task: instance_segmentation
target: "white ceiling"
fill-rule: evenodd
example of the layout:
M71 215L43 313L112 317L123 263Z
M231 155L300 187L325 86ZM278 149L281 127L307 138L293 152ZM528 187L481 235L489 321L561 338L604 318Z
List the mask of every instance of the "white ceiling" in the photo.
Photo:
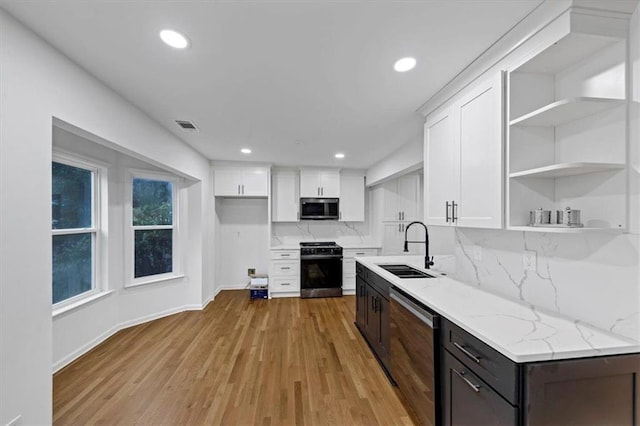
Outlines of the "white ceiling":
M0 5L80 65L210 159L260 161L283 165L329 166L367 168L412 139L421 138L423 122L416 109L517 22L538 5L542 0L315 1L95 0L0 0ZM193 46L181 51L169 48L158 39L159 30L168 27L178 29L189 36ZM392 67L395 60L404 56L414 56L419 64L412 72L396 73ZM177 128L174 119L193 120L201 132L189 133ZM253 149L250 157L240 153L241 146ZM334 153L345 152L345 160L334 159Z

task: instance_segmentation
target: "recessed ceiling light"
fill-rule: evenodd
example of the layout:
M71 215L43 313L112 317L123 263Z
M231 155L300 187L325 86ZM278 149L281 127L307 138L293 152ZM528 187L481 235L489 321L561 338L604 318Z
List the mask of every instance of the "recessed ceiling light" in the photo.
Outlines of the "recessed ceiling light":
M165 29L160 32L160 38L168 45L175 48L179 49L183 49L189 46L189 42L187 38L182 34L174 30L169 29Z
M394 69L398 72L405 72L410 70L414 68L416 64L416 62L415 58L410 57L406 57L396 61L394 65Z
M335 156L335 158L342 159L346 156L345 155L344 153L336 153Z
M243 154L249 154L253 151L251 149L247 148L242 148L241 151Z

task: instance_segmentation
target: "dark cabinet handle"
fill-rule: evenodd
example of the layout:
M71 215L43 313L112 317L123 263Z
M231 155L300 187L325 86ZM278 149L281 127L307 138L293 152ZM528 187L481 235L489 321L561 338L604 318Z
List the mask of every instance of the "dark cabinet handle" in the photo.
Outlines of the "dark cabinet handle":
M447 224L450 220L449 215L449 207L450 205L448 201L445 202L446 206L445 210L446 212L446 217L445 217Z
M475 355L469 351L462 345L456 342L453 342L453 345L461 351L467 356L474 361L479 364L481 359L482 358L476 355Z
M242 185L242 192L243 196L245 192L244 188L244 185Z
M456 215L456 207L458 207L458 203L457 205L454 200L451 204L452 216L452 223L455 223L457 220L458 219Z
M288 270L291 268L289 267L281 267L281 270Z
M291 283L281 283L281 286L287 286L291 285Z
M458 370L452 369L453 372L465 382L477 393L480 391L481 386L475 384L465 377L464 378L465 372L460 372L456 371Z
M289 254L281 254L281 257L288 257L291 255Z
M242 185L238 185L238 187L237 194L240 195L241 194L240 190L240 186Z

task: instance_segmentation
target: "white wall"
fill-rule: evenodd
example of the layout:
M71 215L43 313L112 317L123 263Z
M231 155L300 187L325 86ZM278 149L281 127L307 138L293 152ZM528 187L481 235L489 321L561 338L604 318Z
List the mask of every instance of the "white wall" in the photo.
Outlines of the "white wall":
M211 215L212 203L208 161L183 143L117 94L86 73L0 9L0 110L3 114L0 135L0 233L2 237L0 264L0 422L5 424L21 414L23 424L48 424L52 420L51 387L52 354L50 198L51 184L52 121L55 117L96 135L113 148L202 183L193 189L202 200L199 213L193 213L192 235L198 235L190 254L196 258L191 267L201 270L193 277L207 281L213 280L208 266L201 259L211 259L210 244L211 228L201 223L202 219ZM178 293L187 292L186 299L197 305L209 297L201 288L169 290L159 288L151 290L143 290L131 296L118 308L120 318L142 317L157 309L148 305L162 299L164 306ZM113 300L106 298L94 312L109 319L113 314ZM78 315L74 321L97 321L94 329L108 329L108 319ZM93 331L85 330L88 340ZM150 295L154 290L162 294ZM186 298L181 296L178 304Z
M366 185L369 186L377 185L389 180L422 168L423 158L423 144L422 131L416 137L385 158L368 169L366 175Z
M268 203L267 198L228 198L216 197L216 215L219 221L217 236L219 243L216 262L219 267L216 281L218 289L245 288L248 282L247 271L248 267L256 269L256 273L268 274L269 251Z

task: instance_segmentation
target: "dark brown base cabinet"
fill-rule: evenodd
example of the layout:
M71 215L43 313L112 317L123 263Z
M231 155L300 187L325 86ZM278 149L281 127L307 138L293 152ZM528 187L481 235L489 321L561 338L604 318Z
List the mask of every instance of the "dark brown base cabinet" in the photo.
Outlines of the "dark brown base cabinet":
M443 419L445 425L589 425L638 425L640 405L640 355L636 354L518 364L511 361L466 332L447 321L443 327L442 370L442 399Z
M390 311L389 292L391 284L358 263L356 263L356 324L388 375L390 370L390 339L389 330L390 320L389 315Z

